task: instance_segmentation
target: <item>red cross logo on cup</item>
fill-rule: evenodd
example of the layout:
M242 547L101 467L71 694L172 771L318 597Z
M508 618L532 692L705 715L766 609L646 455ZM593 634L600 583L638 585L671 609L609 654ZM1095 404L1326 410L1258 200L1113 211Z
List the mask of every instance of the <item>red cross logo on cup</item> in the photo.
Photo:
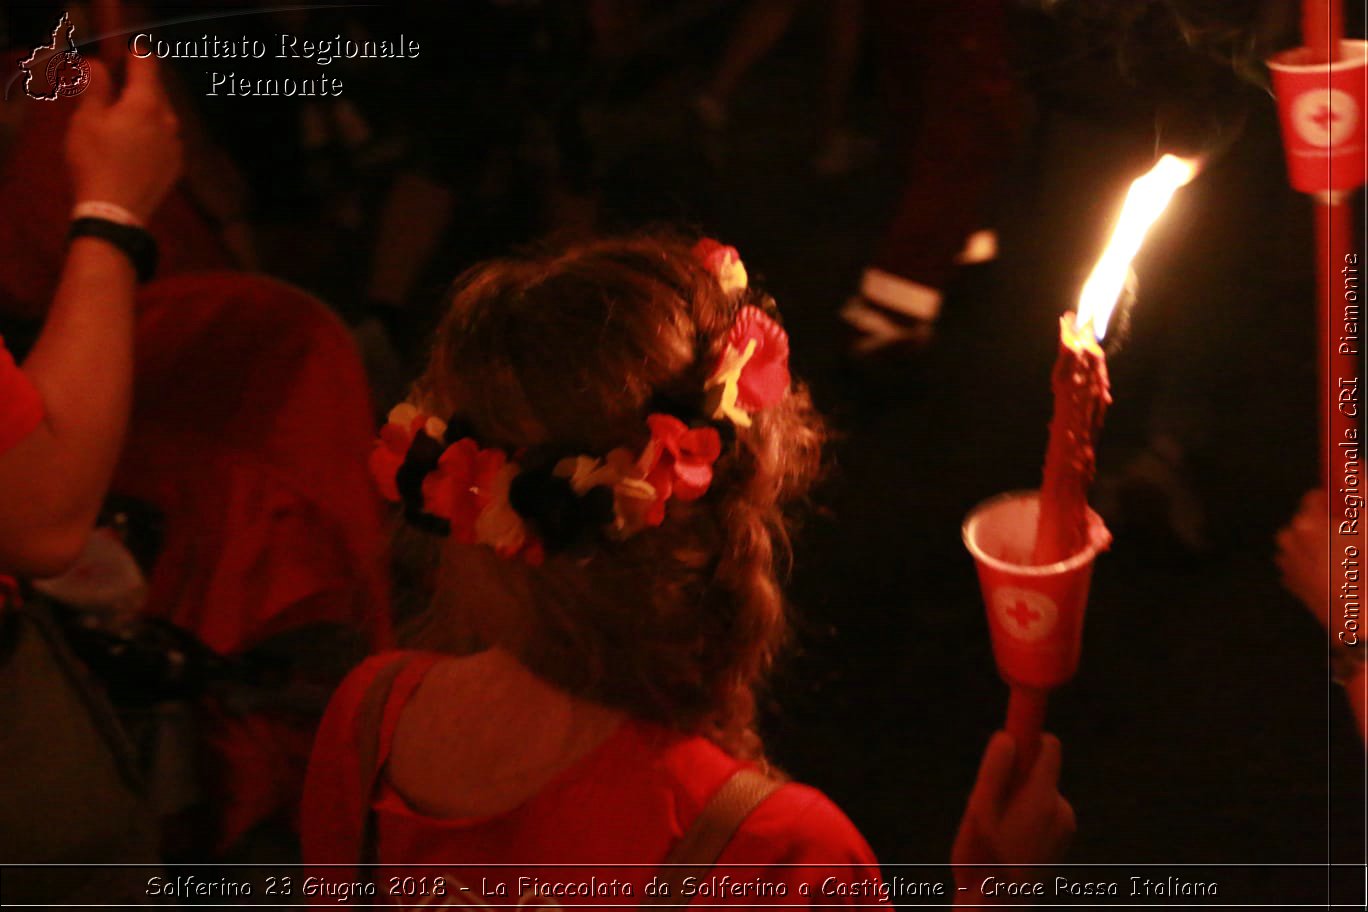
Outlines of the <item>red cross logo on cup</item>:
M1359 123L1359 108L1352 96L1338 89L1318 88L1304 92L1293 100L1290 110L1291 120L1301 138L1311 145L1322 147L1338 145L1353 134Z
M997 590L993 598L993 609L998 626L1011 638L1026 642L1035 642L1047 636L1056 626L1058 610L1054 601L1047 596L1035 591L1013 587L1007 587Z

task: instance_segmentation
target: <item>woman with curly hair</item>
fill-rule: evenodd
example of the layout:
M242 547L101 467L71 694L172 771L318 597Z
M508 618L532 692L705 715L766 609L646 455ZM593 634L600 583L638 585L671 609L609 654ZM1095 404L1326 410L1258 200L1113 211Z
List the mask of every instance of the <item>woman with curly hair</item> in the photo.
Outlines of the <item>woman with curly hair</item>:
M387 901L606 904L786 902L830 905L889 900L874 857L855 827L824 794L786 779L767 763L755 726L755 695L790 633L779 577L788 556L788 507L807 492L819 470L825 432L805 387L788 375L788 342L772 300L750 287L736 251L713 242L639 236L589 242L547 255L483 263L457 279L426 370L383 430L371 462L382 491L435 546L396 545L427 577L420 608L407 623L407 651L373 657L351 675L335 696L316 742L304 804L305 858L336 891L376 892ZM1058 742L1050 742L1027 785L1005 801L1011 746L1004 734L992 743L957 848L958 861L981 863L1052 858L1072 823L1056 788Z

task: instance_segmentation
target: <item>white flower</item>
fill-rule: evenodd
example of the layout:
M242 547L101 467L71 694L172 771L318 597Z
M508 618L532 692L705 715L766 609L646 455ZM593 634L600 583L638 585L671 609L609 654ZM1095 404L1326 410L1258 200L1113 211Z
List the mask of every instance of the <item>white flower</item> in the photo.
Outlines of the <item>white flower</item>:
M518 474L519 466L511 463L500 469L488 491L491 501L475 521L475 535L478 542L492 547L504 555L515 553L522 548L527 538L526 527L522 519L512 507L509 501L509 492L512 480Z
M420 413L417 407L406 401L393 407L387 416L387 420L407 430L411 427L413 421Z

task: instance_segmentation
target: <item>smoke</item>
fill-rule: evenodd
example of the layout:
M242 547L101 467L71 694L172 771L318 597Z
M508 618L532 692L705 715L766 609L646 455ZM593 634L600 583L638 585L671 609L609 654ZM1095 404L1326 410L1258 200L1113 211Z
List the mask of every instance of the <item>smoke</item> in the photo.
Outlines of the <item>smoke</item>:
M1085 59L1117 85L1132 105L1148 109L1153 116L1156 150L1213 160L1241 135L1251 105L1267 101L1269 90L1264 60L1273 53L1298 41L1296 0L1023 0L1023 7L1046 17L1077 59ZM1085 71L1069 78L1085 79Z
M1112 48L1118 72L1133 79L1154 77L1156 66L1166 66L1182 56L1187 71L1204 65L1210 78L1217 78L1217 72L1247 83L1263 86L1268 82L1262 64L1269 55L1297 41L1297 0L1023 0L1023 7L1036 9L1061 23L1090 35L1099 45Z

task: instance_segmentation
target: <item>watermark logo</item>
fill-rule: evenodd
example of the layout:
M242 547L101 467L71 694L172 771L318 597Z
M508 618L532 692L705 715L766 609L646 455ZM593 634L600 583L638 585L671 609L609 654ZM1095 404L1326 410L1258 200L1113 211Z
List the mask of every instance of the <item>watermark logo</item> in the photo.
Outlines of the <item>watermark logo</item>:
M19 65L25 77L24 90L29 97L36 100L52 101L59 98L80 96L90 84L90 66L76 48L74 40L74 24L65 12L54 27L48 44L38 46Z

